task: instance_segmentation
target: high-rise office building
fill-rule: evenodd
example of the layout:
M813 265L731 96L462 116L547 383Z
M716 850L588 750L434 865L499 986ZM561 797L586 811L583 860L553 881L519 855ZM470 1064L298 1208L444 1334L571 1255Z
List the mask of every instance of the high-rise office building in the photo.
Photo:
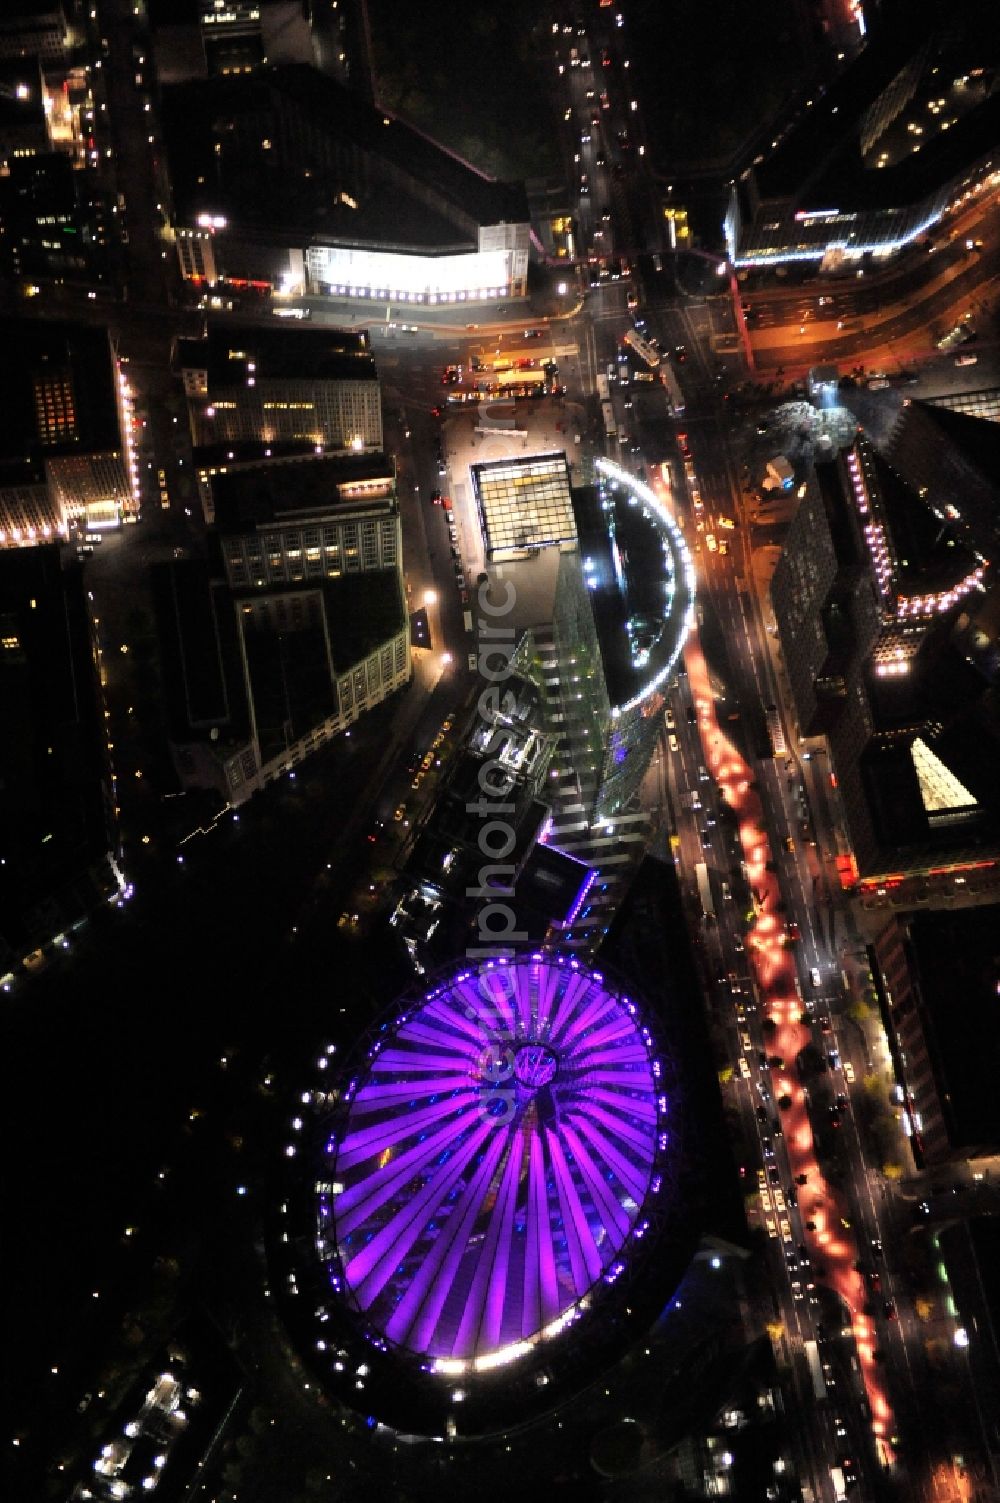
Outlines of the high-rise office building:
M987 575L984 560L967 546L957 525L922 491L916 494L863 437L833 462L817 466L787 532L771 585L772 604L799 732L827 737L852 856L865 889L907 877L919 884L929 875L977 862L991 865L1000 854L1000 830L988 766L997 746L987 684L952 641L952 629L963 608L981 597Z
M155 587L175 760L181 779L190 786L210 786L236 805L290 769L408 682L412 670L403 584L401 537L392 463L380 455L312 456L249 466L210 477L222 571L213 574L203 562L184 561L155 570Z
M624 811L640 786L662 725L665 690L685 640L693 614L694 576L690 558L678 528L652 489L608 461L597 460L594 485L572 490L573 547L563 538L549 619L531 626L517 656L522 666L546 687L548 724L562 735L562 753L575 778L579 794L577 811L588 826L598 826Z

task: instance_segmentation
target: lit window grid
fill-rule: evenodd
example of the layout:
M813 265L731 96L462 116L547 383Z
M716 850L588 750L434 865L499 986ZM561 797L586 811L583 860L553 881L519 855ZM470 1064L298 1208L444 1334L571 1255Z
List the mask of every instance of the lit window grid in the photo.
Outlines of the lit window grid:
M489 557L504 551L555 544L576 539L576 528L571 501L569 472L565 457L526 462L521 465L507 463L473 467L473 477L485 547Z
M401 551L400 523L396 515L379 519L352 519L332 523L327 519L315 527L273 530L262 534L234 535L226 538L224 553L228 583L233 587L250 585L261 588L268 584L298 582L308 578L335 578L345 573L367 572L397 566Z

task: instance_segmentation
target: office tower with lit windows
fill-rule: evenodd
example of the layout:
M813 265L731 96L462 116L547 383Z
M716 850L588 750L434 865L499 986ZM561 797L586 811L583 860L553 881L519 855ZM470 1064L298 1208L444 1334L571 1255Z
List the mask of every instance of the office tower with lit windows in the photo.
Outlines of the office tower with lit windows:
M594 484L571 492L576 547L561 547L550 622L532 630L520 655L546 687L550 725L561 732L563 750L578 784L580 817L594 827L624 812L637 792L661 731L665 692L689 628L693 612L694 580L690 557L677 528L651 489L607 461L598 461Z
M491 592L513 591L508 625L518 642L515 665L542 688L545 728L560 735L560 762L574 789L573 808L581 828L602 823L625 808L639 787L660 730L664 692L686 637L693 610L694 577L689 554L677 527L649 486L607 461L598 459L592 485L572 488L565 454L543 454L484 462L471 467L471 488L486 574Z
M376 369L365 334L329 329L240 328L210 323L205 338L177 340L174 361L182 376L187 397L193 441L196 447L245 441L309 443L317 449L361 453L380 451L382 443L381 401Z

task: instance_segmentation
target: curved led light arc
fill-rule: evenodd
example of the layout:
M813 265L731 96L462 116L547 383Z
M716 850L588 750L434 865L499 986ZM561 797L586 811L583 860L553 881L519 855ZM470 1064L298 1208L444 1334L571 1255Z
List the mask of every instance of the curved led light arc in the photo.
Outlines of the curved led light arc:
M681 573L690 599L673 648L666 662L648 681L639 693L624 703L611 708L612 717L619 718L640 705L659 689L668 678L679 658L695 618L696 575L692 557L679 527L651 488L608 459L599 456L595 461L598 471L630 492L652 513L661 532L661 542L673 552L675 560L675 575Z

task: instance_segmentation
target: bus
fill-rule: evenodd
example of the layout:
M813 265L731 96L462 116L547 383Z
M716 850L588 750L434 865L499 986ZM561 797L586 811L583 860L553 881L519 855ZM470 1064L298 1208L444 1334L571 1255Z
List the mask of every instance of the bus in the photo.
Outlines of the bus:
M776 757L787 757L787 746L780 716L775 704L766 706L765 714L772 755Z
M827 1397L827 1390L818 1350L818 1343L814 1340L807 1340L804 1344L805 1352L810 1374L815 1398L819 1402Z
M707 918L714 917L715 911L707 865L703 862L698 862L695 867L696 879L704 916Z
M617 437L617 430L613 407L609 399L601 402L602 415L604 423L605 437L610 442L614 441Z
M682 416L685 410L685 404L684 399L677 376L669 364L663 364L660 368L659 376L665 390L671 415L676 418Z
M650 368L655 369L660 366L660 356L658 351L634 329L629 329L623 337L623 342L632 348Z
M597 389L599 400L603 403L610 399L609 381L607 376L600 373L597 377Z
M495 371L496 385L501 391L505 391L512 387L528 389L544 389L546 385L546 373L544 369L507 369Z

